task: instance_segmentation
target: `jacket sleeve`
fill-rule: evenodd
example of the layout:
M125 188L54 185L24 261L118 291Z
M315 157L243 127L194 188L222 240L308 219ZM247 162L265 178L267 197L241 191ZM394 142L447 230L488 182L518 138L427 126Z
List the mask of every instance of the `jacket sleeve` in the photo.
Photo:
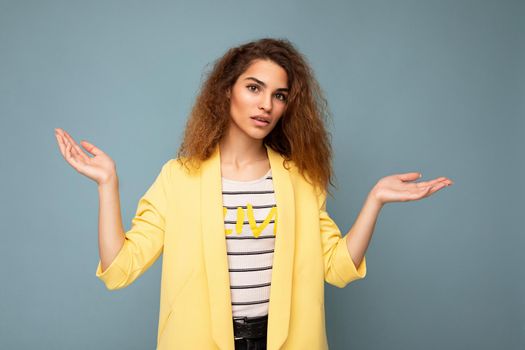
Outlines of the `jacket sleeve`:
M162 252L164 243L165 217L167 205L167 187L170 181L169 164L171 160L168 160L162 167L154 182L140 199L132 223L131 229L125 233L125 240L121 249L110 265L103 272L101 268L101 261L99 260L96 272L96 276L103 281L109 290L121 289L128 286L141 275L155 262Z
M322 192L318 197L319 211L320 229L323 253L325 278L326 282L340 288L344 287L349 283L355 280L364 278L366 275L366 259L364 255L359 267L356 267L350 255L347 247L346 236L343 238L339 228L326 211L326 192Z

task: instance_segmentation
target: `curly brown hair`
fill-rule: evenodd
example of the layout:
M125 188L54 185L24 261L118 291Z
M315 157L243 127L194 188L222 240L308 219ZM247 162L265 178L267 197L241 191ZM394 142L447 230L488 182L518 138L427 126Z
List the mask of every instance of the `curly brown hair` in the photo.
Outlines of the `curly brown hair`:
M186 124L182 142L177 152L177 160L189 169L187 162L194 168L199 168L201 162L209 158L212 152L225 134L229 121L230 102L226 93L235 83L240 75L257 59L271 60L282 67L286 71L290 90L287 105L284 113L270 133L263 139L263 143L279 153L285 158L284 163L292 162L307 181L324 191L328 189L328 183L333 186L332 151L330 141L331 136L324 124L332 118L325 97L306 58L286 39L263 38L231 48L221 57L213 62L212 70L205 74L206 78L201 87Z

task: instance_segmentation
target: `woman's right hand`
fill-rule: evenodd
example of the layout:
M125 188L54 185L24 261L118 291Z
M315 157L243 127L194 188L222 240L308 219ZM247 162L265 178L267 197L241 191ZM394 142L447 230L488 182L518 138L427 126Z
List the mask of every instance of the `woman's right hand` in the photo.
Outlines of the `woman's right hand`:
M81 141L81 144L86 151L95 156L90 158L64 129L56 128L55 133L60 151L67 162L78 172L95 181L99 186L107 184L113 181L118 181L116 171L116 167L114 161L105 153L97 147L86 141Z

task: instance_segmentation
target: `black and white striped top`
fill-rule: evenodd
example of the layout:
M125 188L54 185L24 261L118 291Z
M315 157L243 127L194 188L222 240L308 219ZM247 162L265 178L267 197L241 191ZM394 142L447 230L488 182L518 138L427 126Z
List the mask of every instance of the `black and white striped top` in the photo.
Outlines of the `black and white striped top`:
M277 222L277 210L271 173L271 168L263 177L250 181L240 181L227 179L222 176L222 190L224 221L229 267L230 285L233 317L244 316L250 317L267 315L268 311L273 260Z

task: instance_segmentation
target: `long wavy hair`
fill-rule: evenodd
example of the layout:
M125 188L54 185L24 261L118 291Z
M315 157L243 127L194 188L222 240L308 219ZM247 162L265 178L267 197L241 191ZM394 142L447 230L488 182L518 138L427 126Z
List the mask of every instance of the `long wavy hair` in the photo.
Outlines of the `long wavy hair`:
M324 124L332 118L325 97L306 58L286 39L263 38L231 48L221 57L214 62L211 71L205 73L205 77L186 124L182 142L177 152L177 160L189 169L199 168L201 162L209 158L212 152L226 133L230 117L230 101L226 93L234 85L238 78L250 65L255 60L260 59L271 60L283 68L287 72L289 92L285 111L270 133L263 139L263 143L284 156L284 165L288 170L289 160L293 163L306 181L323 191L328 191L328 184L333 186L332 179L333 174L332 165L331 135Z

